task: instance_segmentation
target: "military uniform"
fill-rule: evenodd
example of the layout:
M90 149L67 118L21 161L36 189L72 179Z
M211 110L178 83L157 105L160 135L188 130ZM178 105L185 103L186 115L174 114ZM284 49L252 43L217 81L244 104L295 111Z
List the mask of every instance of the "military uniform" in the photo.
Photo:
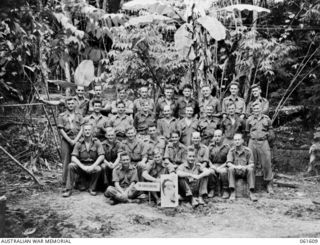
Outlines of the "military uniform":
M105 153L102 146L101 142L96 138L92 138L89 149L88 151L83 137L76 144L73 149L72 156L74 156L84 165L89 166L93 165L97 158ZM96 167L96 171L92 173L87 173L80 168L75 162L71 162L68 167L68 171L66 189L68 190L72 190L73 186L76 181L76 176L83 178L90 177L90 181L89 190L95 190L99 177L101 173L101 167L99 166Z
M145 167L144 172L146 171L149 175L157 179L160 179L160 176L165 174L169 174L175 172L175 167L174 165L170 163L165 163L163 160L161 164L157 163L153 160L150 161L148 161Z
M172 163L176 165L179 165L186 160L187 154L187 147L184 145L180 143L179 143L176 145L170 142L167 144L164 155L164 159L167 159Z
M125 133L127 128L133 126L133 120L130 116L126 115L121 116L117 115L114 115L110 120L110 126L113 127L119 140L121 140L125 138L126 137Z
M253 115L248 118L246 124L246 131L249 132L250 138L249 142L248 147L252 150L253 154L256 171L256 175L263 175L265 181L270 181L273 179L273 175L271 165L271 152L268 140L272 140L274 137L272 123L269 117L265 115L261 114L261 115L257 117Z
M206 117L199 119L199 129L201 136L201 142L206 145L208 146L210 143L214 135L214 131L218 128L219 128L220 121L219 118L215 117L210 118Z
M177 102L173 98L169 103L164 97L160 97L158 101L156 107L156 118L159 119L163 118L164 117L163 112L164 107L166 106L170 106L172 112L172 116L176 117Z
M157 136L156 139L153 139L148 135L143 141L146 146L148 149L148 159L153 159L153 153L156 148L160 151L161 155L163 156L167 142L166 138L164 136L160 135Z
M221 105L219 99L210 95L208 99L205 99L204 97L199 100L200 115L200 119L205 117L206 115L206 111L205 111L207 106L212 106L213 108L213 112L217 117L220 112L221 114Z
M85 117L84 122L85 123L87 123L92 124L93 128L93 136L96 137L101 141L103 141L105 138L105 129L108 127L109 123L109 118L104 116L101 114L100 114L97 116L93 113Z
M233 138L236 133L242 133L242 135L245 131L245 121L238 116L235 116L234 120L234 122L230 116L225 117L227 118L222 119L221 124L221 130L223 131L224 137L224 142L225 144L229 144L231 147L233 144Z
M198 180L188 177L178 177L178 182L179 188L178 188L180 195L185 197L194 196L196 195L201 196L208 193L208 187L207 189L208 183L208 177L204 177ZM190 167L186 160L184 163L179 166L178 167L176 171L179 172L177 171L187 172L193 174L198 175L203 172L203 168L196 164L193 165L193 167Z
M178 120L176 118L172 117L168 120L165 118L158 119L157 126L158 131L160 135L163 135L169 141L171 132L178 130L177 129L177 124Z
M107 139L102 142L101 141L104 150L105 152L105 159L106 161L114 163L116 160L120 151L121 144L119 140L115 140L114 142L109 142ZM112 181L112 172L113 170L108 167L107 164L103 163L101 166L103 174L103 180L105 185L110 185Z
M191 137L193 132L198 131L199 131L199 122L196 118L192 118L191 121L191 122L188 126L186 119L187 118L184 118L177 122L177 128L181 135L180 141L185 145L187 146L191 144Z
M100 96L101 97L94 96L89 102L89 112L93 112L94 110L93 102L97 100L100 101L101 101L102 105L101 104L101 108L105 108L105 106L109 104L108 100L105 99Z
M112 173L113 178L113 182L119 182L120 187L125 190L133 183L139 182L138 181L138 175L136 167L134 167L131 163L126 171L122 166L119 166L113 170L113 175ZM105 196L109 197L114 200L118 202L127 202L129 198L130 199L133 199L139 196L139 192L133 189L130 189L132 190L128 192L128 194L127 198L123 197L123 196L120 191L119 191L113 186L108 186L108 187L105 193Z
M153 113L154 112L148 111L149 112L140 111L134 116L134 120L133 124L137 131L140 135L145 135L147 132L149 126L155 124L155 117Z
M149 107L149 110L153 112L155 108L155 104L153 99L149 98L143 99L145 98L137 98L139 99L135 99L133 103L133 110L134 114L138 113L138 112L142 111L142 110L144 103L148 103Z
M247 147L243 146L242 145L238 151L236 147L232 147L229 152L227 156L227 163L229 162L236 166L240 165L242 166L246 166L254 163L253 159L253 155L251 149ZM228 177L229 187L234 189L235 187L235 181L236 177L246 178L247 181L250 189L254 189L255 185L255 182L254 167L248 167L244 170L235 169L234 167L229 167L228 170Z
M78 97L79 96L75 96L72 98L74 98L76 106L76 109L74 109L78 112L84 117L88 114L89 106L89 102L90 102L88 98L83 97L83 99Z
M182 119L183 118L186 116L186 107L192 106L194 112L193 116L197 115L199 112L199 107L198 103L195 99L191 98L190 99L189 101L185 101L187 100L183 97L180 97L177 101L177 106L176 111L177 109L177 114L178 118Z
M238 96L237 95L234 99L231 95L223 99L222 106L222 114L227 114L227 110L228 106L230 103L234 103L236 108L236 114L241 115L245 115L246 111L246 108L244 99Z
M123 103L124 101L125 106L125 110L126 114L130 115L134 112L133 111L134 106L132 101L127 99L123 100L122 101ZM117 114L117 103L120 102L121 100L119 99L112 101L110 107L111 105L111 113L113 114Z
M253 106L256 102L257 103L261 104L261 109L262 109L261 113L267 115L268 117L269 111L269 101L265 98L260 97L255 100L250 101L247 106L247 111L246 113L248 118L251 114L252 116L253 110Z
M66 112L61 113L58 118L57 125L58 129L63 129L66 134L72 139L74 140L75 138L78 134L81 129L81 125L83 120L81 113L75 111L73 115L68 111L64 111ZM73 146L62 137L61 138L61 153L63 166L63 170L62 179L63 183L66 183L68 169L68 165L71 161L71 153L73 149Z
M198 163L204 164L206 167L209 163L209 151L208 147L201 143L198 146L194 145L189 146L192 147L195 151L195 162Z

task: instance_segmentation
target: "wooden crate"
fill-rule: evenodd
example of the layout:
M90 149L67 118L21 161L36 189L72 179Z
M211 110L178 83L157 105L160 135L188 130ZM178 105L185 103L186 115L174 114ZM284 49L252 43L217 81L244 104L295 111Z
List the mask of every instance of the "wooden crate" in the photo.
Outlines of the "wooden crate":
M241 178L237 178L239 179L236 179L235 186L235 194L237 198L248 198L249 196L249 188L248 184L246 180Z

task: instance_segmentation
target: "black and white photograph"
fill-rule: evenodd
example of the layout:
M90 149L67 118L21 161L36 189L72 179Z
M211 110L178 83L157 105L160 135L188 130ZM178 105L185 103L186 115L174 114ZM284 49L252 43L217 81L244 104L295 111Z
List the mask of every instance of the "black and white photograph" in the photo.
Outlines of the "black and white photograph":
M295 244L317 243L320 236L320 1L312 0L21 0L0 0L0 243L78 244L91 242L96 244L121 241L125 238L176 238L169 243L183 243L186 238L208 238L207 243L233 242L261 242L291 242ZM150 241L169 242L157 239Z

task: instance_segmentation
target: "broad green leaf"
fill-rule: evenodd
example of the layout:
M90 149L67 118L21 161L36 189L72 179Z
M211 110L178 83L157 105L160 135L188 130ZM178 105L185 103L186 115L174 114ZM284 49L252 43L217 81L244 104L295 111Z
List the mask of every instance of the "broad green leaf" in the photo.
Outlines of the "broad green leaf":
M75 83L78 85L81 85L86 87L90 85L91 81L93 81L95 76L94 75L94 66L92 60L83 60L76 69L74 76Z
M197 19L197 22L208 31L211 37L218 41L222 40L226 38L226 29L221 22L216 19L216 18L208 16L204 16Z
M175 47L181 57L185 58L188 56L190 49L191 46L193 42L192 38L192 34L188 29L192 27L189 24L185 23L177 30L174 36L175 43Z
M156 14L150 14L141 16L138 17L134 17L129 20L126 24L126 26L136 26L148 24L153 23L157 23L163 21L170 21L171 19L171 18Z
M231 11L237 10L241 11L246 10L260 12L265 12L270 13L270 10L268 9L253 5L249 4L234 4L236 5L232 5L219 9L218 11Z

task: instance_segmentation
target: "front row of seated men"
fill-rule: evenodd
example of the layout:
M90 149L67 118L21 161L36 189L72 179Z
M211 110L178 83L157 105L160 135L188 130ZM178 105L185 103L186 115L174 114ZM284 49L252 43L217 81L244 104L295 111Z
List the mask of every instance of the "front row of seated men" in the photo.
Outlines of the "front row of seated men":
M242 134L234 134L234 146L229 149L228 145L223 144L222 134L221 130L215 130L212 144L207 148L201 144L201 138L199 132L192 132L191 145L187 147L179 142L180 136L179 132L170 133L171 138L163 155L163 149L155 146L151 153L143 150L144 145L136 138L135 128L129 128L126 132L127 139L120 144L116 139L112 128L108 128L106 134L107 142L101 143L97 138L93 137L93 128L91 124L84 124L83 129L83 136L75 145L72 153L71 162L68 167L66 186L62 197L69 197L74 187L83 190L87 189L91 195L95 196L98 181L101 175L107 188L104 195L116 203L123 202L134 202L138 196L145 195L135 189L135 183L144 181L159 182L161 174L177 174L179 195L194 206L205 203L204 196L212 197L214 188L218 181L222 181L223 198L233 200L235 199L235 181L236 177L246 178L250 191L250 200L257 201L254 192L254 180L255 176L252 150L245 146ZM118 145L115 151L105 155L105 144L108 148ZM160 204L159 193L150 193L156 202ZM212 154L209 155L208 148Z

